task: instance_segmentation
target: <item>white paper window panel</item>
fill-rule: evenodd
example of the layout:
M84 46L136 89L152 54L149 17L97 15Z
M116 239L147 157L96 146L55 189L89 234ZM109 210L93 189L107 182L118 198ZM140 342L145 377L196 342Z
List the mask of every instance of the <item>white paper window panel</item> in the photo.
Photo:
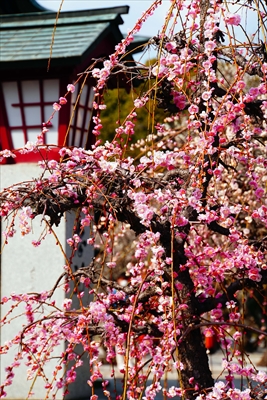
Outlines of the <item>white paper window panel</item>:
M79 103L84 106L86 105L86 99L88 91L88 87L86 84L83 88L80 98Z
M75 103L76 105L77 94L75 91L73 94L72 92L71 100L70 117L70 123L73 124L76 116L76 113L78 113L77 120L78 122L79 115L81 108L79 106L80 103L77 104L74 112ZM82 125L78 125L76 126L80 126ZM79 120L80 122L80 119Z
M92 87L90 89L90 93L89 97L88 106L90 108L92 108L95 95L95 93Z
M75 134L74 146L76 147L80 147L80 140L82 133L81 131L77 130L75 130ZM68 136L68 144L71 145L73 144L73 133L74 131L71 127ZM83 132L82 142L81 147L85 147L86 142L87 138L87 134Z
M85 128L88 129L91 118L92 113L91 110L86 109L82 108L78 107L80 108L76 108L77 115L77 119L76 126L80 129L83 125L84 113L86 112ZM87 107L91 109L94 98L94 93L93 89L86 86L84 89L82 94L80 100L79 104L85 106L86 95L83 94L88 92L86 91L90 89L90 93L88 101ZM73 111L73 106L72 109Z
M82 143L81 147L84 148L85 148L87 138L87 134L84 132L83 134Z
M22 81L21 83L23 102L25 103L40 102L40 94L39 81L35 80L31 80L29 81Z
M46 132L45 136L45 140L46 144L48 144L57 145L58 143L58 132L54 130L55 131L48 130L50 131Z
M44 101L47 102L51 102L51 109L54 102L57 102L60 96L59 91L59 80L57 79L52 79L48 80L44 80L43 85L44 97ZM63 96L64 96L65 93L64 93L60 95Z
M33 128L31 129L27 129L27 133L28 141L35 143L37 140L37 136L40 135L41 131L42 130L37 128Z
M24 111L26 126L39 125L41 130L42 123L43 121L41 119L41 110L40 106L25 106L24 109Z
M22 124L21 111L19 107L15 107L11 105L14 104L18 104L19 102L18 90L17 83L15 82L4 82L3 81L2 86L5 102L8 121L10 127L18 126L22 126Z
M70 128L68 135L68 144L71 145L72 144L73 136L73 128Z
M22 147L24 147L25 143L23 130L21 129L16 129L12 130L11 128L11 135L13 147L14 149L18 149Z
M48 126L48 132L46 132L45 137L46 144L53 144L57 145L58 143L58 133L59 117L58 112L56 112L51 120L51 126ZM45 121L46 121L50 118L53 111L52 107L48 106L45 106L44 109Z
M94 99L94 95L95 93L92 87L90 87L87 85L85 85L80 95L79 102L80 105L85 106L87 105L91 109L92 105ZM80 93L79 90L78 91L76 87L76 91L75 92L71 94L71 102L72 108L75 104L77 99L78 94ZM86 103L86 99L88 91L89 90L90 90L89 99L87 104Z
M77 114L76 126L80 128L82 127L83 123L84 112L85 110L81 108L79 108Z
M72 94L71 92L71 96L67 98L69 99L68 100L72 101L71 102L71 107L72 109L75 104L77 97L78 92L77 94L77 87L76 89Z
M58 112L56 112L51 120L51 123L53 125L47 128L52 131L55 130L57 131L58 129L59 117ZM43 122L47 122L50 118L53 112L53 110L51 106L46 106L45 105L44 110L45 121L41 121Z
M81 132L80 130L76 130L75 132L74 145L76 147L80 147Z
M89 129L89 125L91 120L92 112L91 110L87 110L86 116L85 129L87 130Z

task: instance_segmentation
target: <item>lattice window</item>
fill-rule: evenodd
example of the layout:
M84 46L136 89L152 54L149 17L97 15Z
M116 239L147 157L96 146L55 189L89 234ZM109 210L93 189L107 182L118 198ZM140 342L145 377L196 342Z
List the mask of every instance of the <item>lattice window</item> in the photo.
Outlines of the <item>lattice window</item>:
M21 81L3 82L2 87L5 103L6 112L8 123L9 133L11 137L12 148L17 149L23 147L29 141L34 142L41 131L42 127L42 123L48 120L53 110L52 107L53 102L57 101L59 97L59 79L52 79L50 80L35 80ZM58 141L58 113L56 113L52 121L52 124L44 139L46 143L52 143L56 144Z
M94 96L94 92L92 87L86 84L83 88L78 101L73 119L72 119L69 133L68 138L68 146L85 147L86 145L89 133L89 128L93 110L92 107ZM71 111L71 115L74 106L79 95L80 90L77 88L75 92L72 94L71 101L72 108Z

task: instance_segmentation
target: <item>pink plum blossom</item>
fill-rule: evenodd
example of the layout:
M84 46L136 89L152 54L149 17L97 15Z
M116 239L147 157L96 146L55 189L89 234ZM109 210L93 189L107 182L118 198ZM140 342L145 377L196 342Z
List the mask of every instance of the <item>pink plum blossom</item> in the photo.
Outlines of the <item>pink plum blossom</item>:
M72 84L68 84L67 87L68 92L74 93L75 89L75 86Z
M53 108L55 111L59 111L61 109L61 105L55 102L53 105Z
M241 19L240 15L236 14L233 14L229 13L226 15L225 22L230 25L234 25L236 26L240 24L241 20Z

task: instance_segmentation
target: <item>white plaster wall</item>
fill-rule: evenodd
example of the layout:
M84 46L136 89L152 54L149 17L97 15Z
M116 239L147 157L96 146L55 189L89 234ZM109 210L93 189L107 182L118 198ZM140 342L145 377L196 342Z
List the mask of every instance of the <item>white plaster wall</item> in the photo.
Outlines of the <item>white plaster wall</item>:
M37 240L45 227L40 222L41 218L34 218L33 223L33 233L22 237L18 229L15 236L9 239L9 244L4 247L1 256L1 297L8 296L13 292L18 293L38 292L51 289L63 271L65 260L59 246L55 245L55 239L52 234L48 235L39 247L35 248L30 241ZM13 184L38 177L42 170L35 164L0 165L0 186L1 190ZM27 368L24 364L13 370L16 374L13 385L6 388L7 399L26 399L33 381L27 379ZM79 370L77 382L69 386L70 392L69 398L74 399L89 398L89 388L86 384L89 372L88 360L85 361L87 365ZM10 340L20 331L25 318L21 317L12 320L10 324L4 326L1 330L1 345ZM68 216L68 223L64 219L59 226L54 228L59 240L63 245L65 251L67 251L66 239L70 234L73 220L73 216ZM5 368L13 362L14 354L19 351L19 346L15 346L13 351L1 356L0 361L0 382L5 381ZM43 379L38 377L34 383L32 399L44 399L46 395ZM88 266L93 254L91 246L86 246L80 260L74 261L79 264L82 260ZM61 305L65 297L65 293L59 289L54 294L55 302ZM48 364L45 371L50 382L56 361ZM52 353L55 357L65 350L65 344L63 343ZM9 303L1 307L1 318L3 318L9 308ZM58 390L56 399L62 399L62 390ZM19 315L24 308L14 310L14 315ZM2 220L2 231L5 227L5 222ZM89 236L88 230L85 236Z
M40 218L36 218L33 222L33 232L23 237L18 230L15 236L9 239L9 244L4 246L1 256L1 297L8 296L13 292L18 293L38 292L51 289L54 285L57 279L63 270L64 258L60 251L59 246L55 246L55 239L53 235L48 235L41 245L35 249L31 242L34 239L38 239L44 228L40 222ZM33 164L24 164L4 165L0 166L0 178L1 190L9 186L14 183L25 181L39 176L41 172L37 165ZM15 375L14 383L6 389L8 399L21 399L26 398L33 382L32 380L27 380L27 367L23 364L18 368L14 369ZM12 320L10 324L4 326L1 330L1 345L10 340L21 330L22 325L25 321L25 317L19 317ZM5 381L5 368L13 362L14 354L20 350L19 344L6 354L1 356L1 382ZM32 390L35 393L32 398L41 399L45 398L46 392L44 388L44 381L38 377ZM65 239L65 227L63 223L56 230L59 240L63 243ZM62 304L64 297L64 292L59 290L55 294L55 299L57 303ZM47 376L51 376L56 362L52 362L46 370ZM10 303L6 303L1 309L1 318L3 318L9 308ZM59 355L64 349L64 342L59 348L55 350L54 355ZM12 315L18 315L23 311L24 306L16 309ZM62 398L62 390L59 390L57 394L58 399ZM2 230L5 230L5 222L2 220Z

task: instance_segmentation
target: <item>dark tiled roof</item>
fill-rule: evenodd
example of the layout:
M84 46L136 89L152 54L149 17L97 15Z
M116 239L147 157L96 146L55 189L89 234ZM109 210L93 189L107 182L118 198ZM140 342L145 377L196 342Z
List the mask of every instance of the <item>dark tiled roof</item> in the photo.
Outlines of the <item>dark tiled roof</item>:
M45 8L40 5L34 0L1 0L0 3L0 14L6 14L25 13L32 12L47 11Z
M44 11L36 13L5 15L1 15L0 40L0 54L1 68L3 69L7 64L16 62L46 60L49 58L52 35L57 13ZM124 23L120 15L128 13L129 6L102 9L71 12L62 12L58 20L53 47L53 60L60 59L76 58L84 55L103 33L112 27Z

